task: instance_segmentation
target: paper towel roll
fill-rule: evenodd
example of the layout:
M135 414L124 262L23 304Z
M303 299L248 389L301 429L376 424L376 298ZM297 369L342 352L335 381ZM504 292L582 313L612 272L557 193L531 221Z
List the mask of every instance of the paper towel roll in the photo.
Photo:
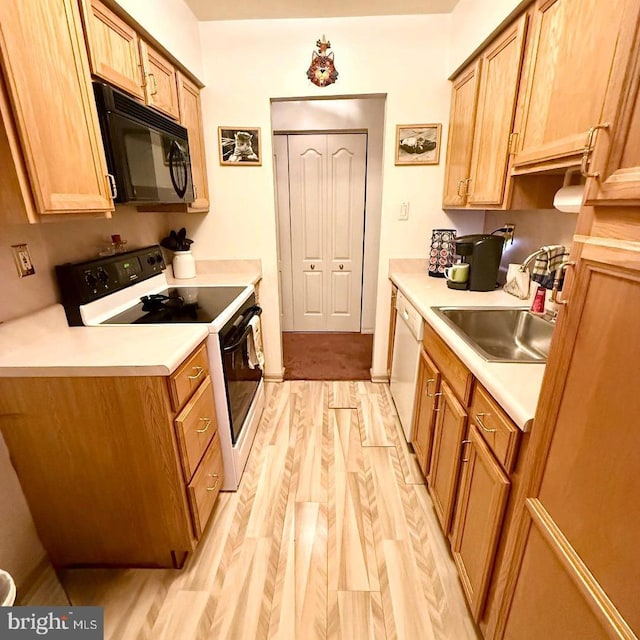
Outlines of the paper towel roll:
M554 197L553 206L560 211L571 213L579 213L582 204L584 193L584 185L577 185L564 187L558 190Z

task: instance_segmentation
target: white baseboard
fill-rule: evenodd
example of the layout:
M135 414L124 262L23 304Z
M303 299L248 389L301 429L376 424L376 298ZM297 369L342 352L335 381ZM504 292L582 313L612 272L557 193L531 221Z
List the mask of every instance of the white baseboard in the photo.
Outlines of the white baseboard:
M386 373L382 374L373 371L373 369L370 369L370 377L372 382L375 383L388 383L389 381L389 377Z

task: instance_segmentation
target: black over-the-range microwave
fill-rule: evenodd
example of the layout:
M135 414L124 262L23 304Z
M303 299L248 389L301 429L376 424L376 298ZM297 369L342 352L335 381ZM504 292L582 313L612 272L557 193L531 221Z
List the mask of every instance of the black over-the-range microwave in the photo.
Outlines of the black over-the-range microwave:
M104 83L94 82L93 84L102 135L109 171L115 178L117 190L115 201L119 203L193 203L194 197L187 131L184 127Z

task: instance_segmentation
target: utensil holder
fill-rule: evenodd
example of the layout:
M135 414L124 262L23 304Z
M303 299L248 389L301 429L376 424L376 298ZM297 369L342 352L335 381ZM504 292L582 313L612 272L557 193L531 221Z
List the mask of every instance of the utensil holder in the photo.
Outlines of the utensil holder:
M190 249L189 251L175 251L172 264L174 278L179 279L193 279L196 275L195 261Z

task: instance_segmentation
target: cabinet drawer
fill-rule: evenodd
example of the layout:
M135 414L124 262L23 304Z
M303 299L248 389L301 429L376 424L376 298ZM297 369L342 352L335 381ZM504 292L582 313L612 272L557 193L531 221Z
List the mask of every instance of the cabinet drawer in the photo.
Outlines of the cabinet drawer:
M193 479L187 488L196 538L200 538L212 511L224 479L223 463L218 432L216 432Z
M210 377L207 377L174 421L184 475L186 482L190 480L198 465L203 454L217 429L213 391Z
M508 473L512 471L515 464L520 435L520 431L482 385L477 384L474 392L470 411L471 417L479 432L498 461Z
M464 406L468 406L471 396L473 377L471 373L428 323L424 321L423 344L430 357L436 365L447 382Z
M194 353L169 377L169 383L172 407L177 412L209 373L208 357L205 342L193 352Z

